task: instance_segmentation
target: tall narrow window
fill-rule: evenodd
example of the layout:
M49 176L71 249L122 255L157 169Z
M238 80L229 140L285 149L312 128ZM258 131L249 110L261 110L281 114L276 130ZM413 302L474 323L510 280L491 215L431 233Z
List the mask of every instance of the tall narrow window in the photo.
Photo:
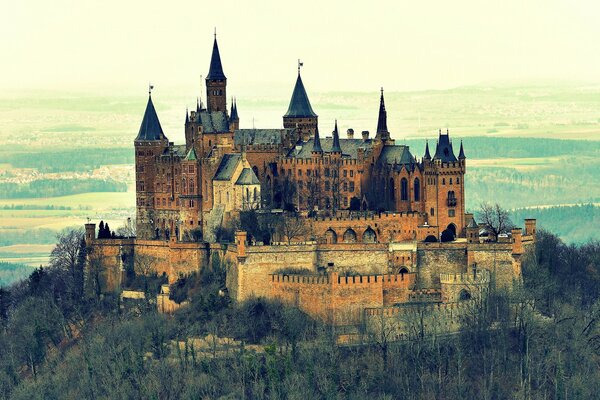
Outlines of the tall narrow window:
M415 178L414 183L414 201L420 201L420 182L419 178Z
M401 183L401 200L404 201L408 200L408 181L406 178L402 178Z

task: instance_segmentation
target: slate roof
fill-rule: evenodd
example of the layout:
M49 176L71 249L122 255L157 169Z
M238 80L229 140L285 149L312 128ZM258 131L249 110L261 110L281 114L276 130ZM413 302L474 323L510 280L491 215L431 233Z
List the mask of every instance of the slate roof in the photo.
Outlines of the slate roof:
M466 159L466 157L464 153L463 144L461 139L460 151L459 152L459 157L457 158L462 159Z
M194 148L192 147L189 151L185 159L185 160L190 161L196 161L197 159L197 155Z
M222 66L217 41L215 36L212 53L210 65L209 72L206 78L208 80L225 80L226 78Z
M382 134L384 135L389 134L387 126L387 113L385 107L383 91L383 87L381 91L381 92L379 112L378 117L378 121L376 134L379 136Z
M372 138L365 141L361 139L339 139L339 143L342 150L342 155L355 160L358 156L358 149L362 148L367 152L371 150L373 145ZM304 159L311 158L315 141L311 139L295 147L288 153L287 157L300 158ZM322 150L326 153L330 153L333 146L333 138L328 137L320 139ZM299 150L297 148L301 146Z
M222 158L218 168L213 179L216 180L231 180L236 167L238 163L241 159L241 155L235 153L233 154L225 154Z
M239 145L243 144L247 145L268 144L282 144L282 138L286 135L291 135L294 131L294 129L241 129L234 132L234 144Z
M427 160L431 160L431 157L429 149L428 143L426 140L426 147L425 154L423 158L423 159Z
M164 134L159 120L154 106L152 100L151 96L149 96L148 101L142 122L137 136L135 139L136 141L153 140L161 140L166 138Z
M312 152L316 152L323 153L323 150L321 145L319 131L317 125L316 129L313 142L313 147ZM335 146L335 140L333 144L332 146ZM337 146L339 147L339 140Z
M288 109L284 117L317 117L317 114L313 110L310 103L308 96L304 87L300 74L298 74L297 80L295 85Z
M185 144L177 145L170 144L170 146L166 148L165 149L161 155L161 157L167 157L173 155L177 156L183 159L184 158L186 157L187 153Z
M260 182L251 168L246 167L242 171L240 175L235 184L238 185L249 185L260 184Z
M467 228L478 228L479 226L476 222L474 218L472 218L467 226Z
M341 154L342 150L340 146L340 141L337 123L337 119L335 122L335 128L333 132L333 138L331 152L337 152Z
M404 145L388 145L383 147L378 161L381 163L393 164L406 165L416 164L417 162L413 155L411 154L408 146Z
M437 145L435 154L433 158L435 159L439 159L443 162L456 162L457 159L453 151L452 144L449 138L449 134L443 134L440 132Z
M194 122L199 123L203 128L203 133L220 133L229 132L229 126L228 119L227 115L225 111L219 111L209 112L205 110L196 113Z

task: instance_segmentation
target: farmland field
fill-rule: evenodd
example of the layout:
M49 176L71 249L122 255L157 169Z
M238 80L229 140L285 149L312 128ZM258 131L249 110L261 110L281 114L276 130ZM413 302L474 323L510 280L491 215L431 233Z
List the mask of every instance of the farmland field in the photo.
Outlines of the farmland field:
M568 84L553 86L539 84L524 86L481 85L441 91L385 93L389 128L397 143L409 145L416 158L422 157L426 137L433 147L439 130L448 128L456 146L463 139L468 160L466 183L468 209L475 212L482 201L497 202L507 208L514 209L600 202L600 86ZM0 259L35 265L46 260L57 232L69 227L81 227L88 218L96 222L107 221L114 230L135 213L135 203L132 141L137 133L147 98L145 94L124 93L114 96L101 93L24 93L6 94L0 96L0 185L9 183L18 188L37 180L112 181L128 190L121 192L87 192L61 196L0 199ZM326 137L336 118L343 133L347 128L375 131L379 94L376 90L371 93L338 92L334 93L309 93L313 107L319 116L321 130ZM291 88L270 88L268 93L237 92L241 127L281 127L281 116L287 108ZM183 109L195 105L196 94L189 90L164 90L152 94L163 128L170 141L183 141ZM596 208L560 208L546 213L535 211L542 218L550 214L554 220L564 214L564 239L584 241L600 234L596 225L586 224L572 229L569 225L583 215L596 217Z

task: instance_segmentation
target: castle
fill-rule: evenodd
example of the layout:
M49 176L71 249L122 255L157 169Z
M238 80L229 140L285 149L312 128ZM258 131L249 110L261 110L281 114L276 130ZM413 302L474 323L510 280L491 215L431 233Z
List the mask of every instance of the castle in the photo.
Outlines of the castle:
M506 240L487 242L480 238L480 229L472 215L465 212L466 155L461 142L457 156L448 132L439 134L432 157L428 142L424 155L418 160L407 145L396 145L388 130L383 88L380 93L376 132L373 138L365 129L358 138L350 128L342 139L336 123L331 138L319 133L318 117L312 107L299 70L288 108L283 117L283 129L241 129L236 100L227 108L227 81L215 36L206 84L206 104L198 98L196 109L185 113L185 144L176 145L164 134L150 93L135 145L137 238L97 239L95 224L86 224L86 244L101 259L104 290L119 288L125 263L134 263L138 255L152 256L154 271L167 275L171 283L182 275L202 270L215 253L228 262L227 288L232 299L239 301L254 296L276 297L334 325L355 325L389 307L387 314L396 314L400 306L426 304L445 309L482 296L490 285L509 287L520 278L520 256L535 239L535 220L526 220L524 233L517 227ZM307 228L298 239L280 234L267 238L248 238L248 232L238 231L230 244L218 243L214 232L248 210L276 215L279 219L290 213Z

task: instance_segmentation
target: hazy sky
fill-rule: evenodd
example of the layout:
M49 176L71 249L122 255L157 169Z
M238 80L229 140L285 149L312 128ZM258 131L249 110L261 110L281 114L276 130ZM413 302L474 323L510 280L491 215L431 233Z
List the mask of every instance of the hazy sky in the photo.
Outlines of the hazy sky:
M548 0L358 1L224 1L36 0L1 0L0 5L0 89L66 88L71 89L103 88L111 91L144 90L149 80L164 90L199 85L199 76L207 73L215 25L230 92L245 92L293 85L298 57L304 61L303 77L310 91L346 90L351 91L375 91L382 85L388 90L443 88L489 81L540 79L554 79L600 82L600 2L589 0Z

